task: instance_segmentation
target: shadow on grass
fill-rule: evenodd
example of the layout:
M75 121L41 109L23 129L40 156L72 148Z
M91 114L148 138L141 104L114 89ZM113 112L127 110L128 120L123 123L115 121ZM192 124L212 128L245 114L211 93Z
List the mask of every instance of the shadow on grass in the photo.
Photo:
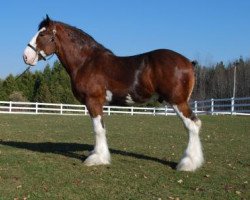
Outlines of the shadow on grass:
M83 155L76 153L76 151L90 151L93 149L93 145L86 144L72 143L56 143L50 142L36 143L26 142L8 141L4 141L0 140L0 145L10 146L12 147L29 150L31 151L43 153L52 153L61 155L72 158L78 159L82 161L84 161L87 157ZM133 158L147 160L157 162L168 166L175 170L177 163L170 161L162 160L158 158L152 157L145 155L119 150L114 149L110 149L111 153L119 155L133 157Z

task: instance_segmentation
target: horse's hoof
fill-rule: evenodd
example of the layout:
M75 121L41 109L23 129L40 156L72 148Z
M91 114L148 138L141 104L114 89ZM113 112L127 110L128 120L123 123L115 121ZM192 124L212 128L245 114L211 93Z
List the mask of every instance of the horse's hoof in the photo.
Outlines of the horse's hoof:
M110 164L110 155L108 155L104 156L96 153L92 153L84 162L84 165L88 166L101 165L106 165Z
M191 159L191 158L187 156L183 158L182 158L180 162L178 163L177 168L178 171L194 171L200 167L201 167L202 163L203 163L203 159L202 159L198 162L193 162L195 161Z

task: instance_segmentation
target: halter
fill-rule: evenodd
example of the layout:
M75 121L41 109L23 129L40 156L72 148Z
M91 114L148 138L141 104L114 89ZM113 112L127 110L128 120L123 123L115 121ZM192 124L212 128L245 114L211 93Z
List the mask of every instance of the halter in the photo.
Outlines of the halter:
M29 46L32 50L36 52L36 54L40 56L44 61L48 61L49 60L53 57L55 53L53 53L50 57L46 59L46 55L43 51L39 50L33 46L32 46L29 42L27 46ZM18 75L16 79L18 79L23 76L26 72L30 70L31 66L30 64L20 75ZM54 38L56 33L56 30L53 30L53 35L50 40L45 44L47 44L51 42L54 42Z
M28 43L27 47L28 46L33 50L35 51L37 55L38 55L45 61L51 59L53 57L54 53L47 59L46 60L46 55L43 51L39 50L35 47L33 46L29 43ZM56 30L53 30L53 35L49 41L48 39L48 43L47 41L46 45L51 42L54 42L55 34L56 34Z
M28 46L33 50L37 53L36 54L40 56L45 62L46 60L46 56L43 52L38 50L33 46L29 43L28 43L27 47Z

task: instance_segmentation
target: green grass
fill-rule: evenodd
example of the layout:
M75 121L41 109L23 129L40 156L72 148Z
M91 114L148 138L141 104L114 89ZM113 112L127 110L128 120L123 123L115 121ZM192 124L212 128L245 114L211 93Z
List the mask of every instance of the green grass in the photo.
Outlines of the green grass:
M203 125L201 135L206 162L202 168L195 172L179 172L173 169L180 158L187 144L187 135L180 121L176 117L150 116L134 116L122 115L104 116L108 133L108 140L112 156L112 164L108 166L86 167L83 162L94 141L90 118L81 116L49 116L41 115L37 116L21 115L0 115L0 200L11 199L70 199L74 200L81 199L132 199L136 200L141 199L208 199L250 199L249 191L250 159L249 153L250 141L250 117L212 116L202 116Z

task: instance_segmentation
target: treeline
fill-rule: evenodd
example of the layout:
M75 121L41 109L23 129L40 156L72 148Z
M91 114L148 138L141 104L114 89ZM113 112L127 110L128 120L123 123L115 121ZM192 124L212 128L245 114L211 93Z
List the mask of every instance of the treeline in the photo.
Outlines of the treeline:
M26 72L25 74L18 78L18 76L9 75L5 80L0 80L0 101L27 101L34 102L55 103L59 103L80 104L75 98L71 90L70 79L67 73L62 66L57 60L52 67L48 65L41 71L37 71L34 73L30 72Z
M198 65L195 67L196 75L196 84L193 92L192 99L195 100L201 100L214 98L229 98L233 97L234 72L235 65L236 67L236 87L235 97L250 97L250 60L244 60L241 58L226 65L222 62L218 63L214 66L208 67Z
M21 77L10 75L3 80L0 79L0 101L26 101L35 102L58 103L79 104L79 103L72 94L69 76L60 63L57 61L51 66L47 65L43 71L29 72L26 73ZM210 67L200 66L199 64L195 67L196 75L196 84L192 96L192 100L201 100L213 98L230 98L233 94L233 78L235 65L237 62L236 75L236 97L250 97L250 60L244 60L241 58L233 62L226 65L222 62Z

